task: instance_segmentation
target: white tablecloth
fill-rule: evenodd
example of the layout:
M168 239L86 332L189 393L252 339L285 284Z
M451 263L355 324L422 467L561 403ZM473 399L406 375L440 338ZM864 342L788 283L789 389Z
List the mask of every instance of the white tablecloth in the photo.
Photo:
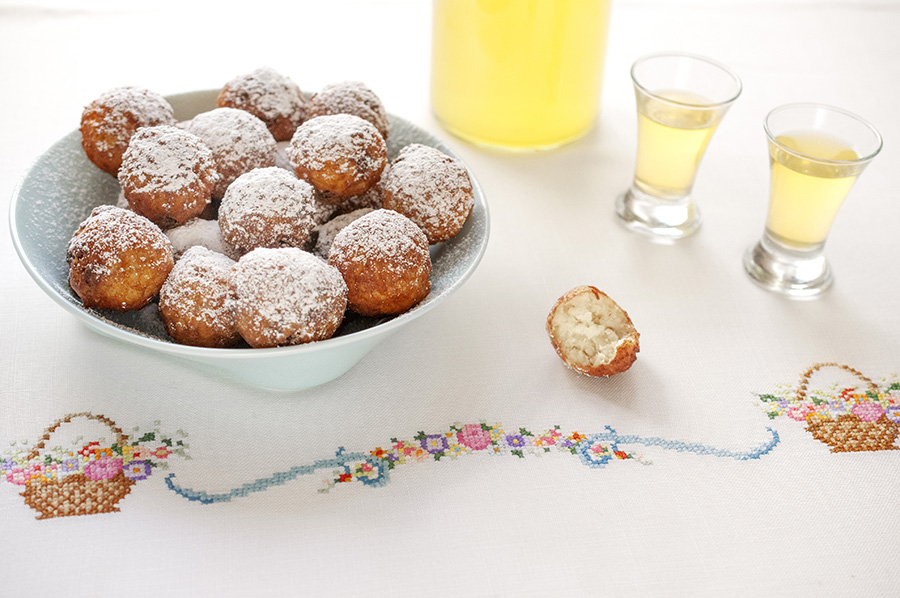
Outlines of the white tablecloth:
M859 375L831 366L811 373L809 385L836 399L846 386L864 404L868 378L887 413L900 365L900 252L898 187L900 4L889 1L800 2L615 0L599 126L584 139L552 153L509 155L479 150L445 134L429 113L430 4L422 0L336 1L226 4L0 3L0 197L5 208L19 178L38 155L78 125L82 107L108 88L135 83L165 94L212 88L259 66L272 65L311 91L333 81L359 78L379 94L387 108L446 140L475 172L487 196L492 223L489 247L479 269L457 294L395 335L337 381L305 391L273 392L233 383L92 333L45 296L20 265L5 226L0 239L0 450L5 456L37 443L46 430L70 413L103 415L132 437L145 436L169 467L136 482L112 513L43 519L25 503L13 475L0 478L0 596L422 596L558 596L900 596L900 453L893 450L835 452L806 429L805 413L790 408L804 374L821 362L853 367ZM818 301L789 301L754 287L741 268L741 254L762 232L769 187L762 119L776 104L813 100L852 110L872 122L885 137L884 150L863 174L838 216L826 249L837 281ZM638 55L674 49L709 55L739 72L745 88L713 139L694 190L705 219L699 234L673 246L651 244L616 224L613 198L631 183L635 141L634 101L627 69ZM552 351L543 323L556 297L581 284L597 285L624 306L642 334L639 360L628 373L609 379L589 379L566 369ZM90 439L114 440L108 424L77 416L57 431Z

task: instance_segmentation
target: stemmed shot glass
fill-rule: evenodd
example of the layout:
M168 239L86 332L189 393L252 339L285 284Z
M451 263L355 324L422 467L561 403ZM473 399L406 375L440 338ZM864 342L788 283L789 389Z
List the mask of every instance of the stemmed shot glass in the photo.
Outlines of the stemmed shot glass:
M638 60L632 66L631 73L636 99L638 119L638 137L635 170L632 187L616 199L616 212L622 223L633 230L659 240L676 240L692 234L700 226L700 212L691 194L698 168L709 142L727 110L741 93L741 81L730 69L708 58L679 53L649 55Z
M833 283L833 274L823 254L825 242L839 209L858 177L882 148L882 138L874 127L859 117L844 110L820 104L786 104L771 111L764 120L770 160L770 189L768 213L764 232L759 242L745 253L743 262L745 269L753 280L765 288L787 295L798 297L814 296L827 289Z

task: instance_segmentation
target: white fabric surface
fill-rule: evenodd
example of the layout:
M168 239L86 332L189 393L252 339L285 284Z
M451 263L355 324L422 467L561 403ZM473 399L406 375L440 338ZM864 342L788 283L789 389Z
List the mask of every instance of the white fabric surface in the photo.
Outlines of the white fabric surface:
M893 596L900 594L899 454L895 451L832 453L793 419L766 417L755 396L793 383L815 362L846 363L884 386L900 371L900 276L897 190L900 3L892 2L803 2L615 0L599 126L587 138L552 153L508 155L478 150L443 133L428 110L430 3L419 0L325 2L251 3L235 13L216 4L156 3L140 8L104 2L72 9L67 3L0 4L0 131L0 196L4 207L29 163L78 124L82 107L107 88L136 83L166 94L217 87L236 75L269 64L311 91L335 80L361 79L379 94L389 110L446 139L476 173L491 209L491 240L479 269L456 295L388 340L338 381L306 391L272 392L235 384L104 338L86 329L44 295L18 262L6 226L0 236L0 447L33 445L52 422L78 411L104 414L129 432L134 426L186 432L191 458L137 483L115 513L39 520L18 494L21 488L0 479L0 596L297 596L541 595L640 596ZM756 288L741 270L741 254L762 232L769 187L762 119L770 108L792 101L820 101L859 113L880 129L886 144L844 205L825 249L837 276L834 288L816 301L789 301ZM738 71L745 88L713 139L694 190L705 219L699 234L675 246L653 245L615 223L613 198L631 183L636 121L628 68L638 55L672 48L708 55ZM333 475L328 467L209 505L172 492L165 475L184 488L219 494L346 452L361 453L481 421L539 433L558 425L561 434L619 434L620 448L647 461L613 459L593 468L571 453L472 455L399 464L380 488L350 482L319 492ZM590 379L566 370L550 348L543 322L557 296L582 283L600 287L626 308L642 334L640 358L630 372L611 379ZM72 430L86 437L109 432L80 421Z

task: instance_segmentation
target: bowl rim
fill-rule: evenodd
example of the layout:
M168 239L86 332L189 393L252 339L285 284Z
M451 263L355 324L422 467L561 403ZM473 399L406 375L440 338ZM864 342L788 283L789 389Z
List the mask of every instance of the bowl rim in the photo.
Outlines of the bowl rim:
M21 262L30 276L49 297L82 322L97 331L128 343L171 354L202 360L211 358L229 360L264 359L275 356L284 357L333 349L388 333L427 312L456 291L470 278L484 257L490 237L490 212L481 186L471 169L461 157L433 134L412 122L390 113L391 122L401 122L426 135L441 144L441 149L459 161L466 168L472 184L475 201L473 209L480 207L483 213L484 233L474 250L471 261L456 279L431 301L422 303L386 321L361 330L323 340L298 345L266 348L239 347L231 348L197 347L159 339L95 316L86 308L67 301L48 280L43 277L26 252L17 225L18 206L23 185L41 160L49 151L79 130L73 130L56 141L44 152L35 158L17 181L10 202L8 217L12 243ZM219 90L198 90L165 96L167 101L187 99L217 92Z

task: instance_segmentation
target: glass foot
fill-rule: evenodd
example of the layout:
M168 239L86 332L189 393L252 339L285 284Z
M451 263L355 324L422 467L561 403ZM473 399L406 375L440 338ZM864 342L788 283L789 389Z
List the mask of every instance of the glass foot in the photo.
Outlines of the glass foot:
M797 298L808 298L817 296L829 288L833 282L833 274L821 251L807 252L793 250L781 246L764 236L759 242L745 252L742 264L752 280L762 287L775 292Z
M674 241L688 236L696 232L700 225L701 219L698 208L689 196L676 200L665 200L644 193L633 187L617 198L616 211L619 221L629 229L657 241Z

